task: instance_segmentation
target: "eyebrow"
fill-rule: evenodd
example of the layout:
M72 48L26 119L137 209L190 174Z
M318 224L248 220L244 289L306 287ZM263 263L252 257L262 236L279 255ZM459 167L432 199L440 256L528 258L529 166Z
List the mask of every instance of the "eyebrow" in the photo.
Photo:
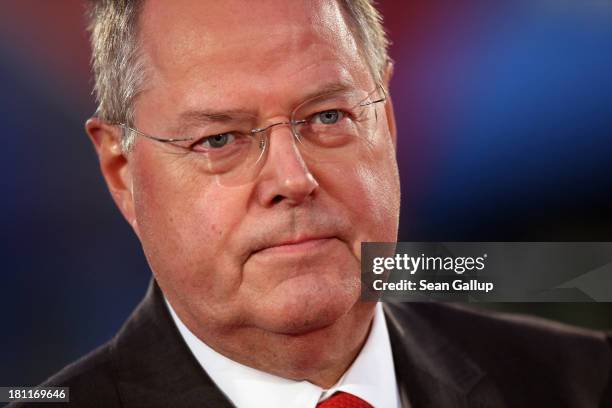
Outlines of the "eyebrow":
M328 95L333 95L339 93L348 91L354 89L354 86L347 82L341 81L337 81L339 82L334 82L318 87L319 88L303 96L300 103L304 102L308 100Z
M188 129L193 126L212 123L227 123L236 121L242 119L243 121L245 117L251 118L255 116L244 111L240 110L227 110L221 111L193 109L185 111L180 114L179 115L173 128L179 133Z
M212 123L226 123L255 118L255 115L244 110L215 110L193 109L180 113L177 119L176 124L173 128L179 132L184 131L193 126ZM313 91L307 93L303 96L298 104L308 100L313 99L327 95L332 95L353 89L354 87L347 82L343 81L338 81L320 86Z

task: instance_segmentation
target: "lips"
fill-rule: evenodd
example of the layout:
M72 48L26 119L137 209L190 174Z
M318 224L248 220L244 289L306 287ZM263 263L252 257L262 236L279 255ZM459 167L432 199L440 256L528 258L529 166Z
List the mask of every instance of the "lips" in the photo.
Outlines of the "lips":
M236 242L240 245L238 249L242 264L248 262L251 257L262 257L274 254L285 256L305 256L325 248L331 249L331 244L341 244L350 242L354 227L351 223L349 218L338 212L335 207L328 208L307 206L281 211L263 220L259 217L245 229L245 233L238 236Z
M252 254L275 253L279 254L281 253L304 252L314 249L319 246L325 244L335 237L332 235L305 235L294 238L277 240L264 243L252 252Z

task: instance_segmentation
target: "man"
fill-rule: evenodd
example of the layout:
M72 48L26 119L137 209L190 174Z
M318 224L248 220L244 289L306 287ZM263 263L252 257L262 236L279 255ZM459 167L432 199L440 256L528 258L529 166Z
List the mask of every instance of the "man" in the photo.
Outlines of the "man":
M49 379L45 384L68 386L73 406L128 407L411 407L596 406L604 402L612 357L604 335L513 317L498 317L451 306L433 304L385 305L360 301L360 242L396 240L399 214L399 180L395 156L396 132L391 99L387 90L392 72L379 15L368 0L306 1L102 0L92 3L92 46L99 112L85 124L113 199L141 242L154 277L144 301L110 342Z

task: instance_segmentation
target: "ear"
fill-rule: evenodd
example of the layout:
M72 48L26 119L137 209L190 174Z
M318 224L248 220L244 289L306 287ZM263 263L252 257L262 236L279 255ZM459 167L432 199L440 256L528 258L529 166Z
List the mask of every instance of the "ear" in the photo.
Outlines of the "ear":
M139 233L134 210L134 205L132 183L132 177L128 161L128 155L122 151L121 142L121 131L119 127L110 125L99 119L94 117L86 121L85 128L87 133L94 146L99 159L100 167L103 175L112 197L124 217L138 235Z
M389 130L391 135L394 147L397 149L397 132L394 113L393 105L392 100L389 89L390 82L393 74L393 70L394 66L392 61L390 59L386 65L383 80L383 85L387 93L387 99L385 103L385 108L388 125Z

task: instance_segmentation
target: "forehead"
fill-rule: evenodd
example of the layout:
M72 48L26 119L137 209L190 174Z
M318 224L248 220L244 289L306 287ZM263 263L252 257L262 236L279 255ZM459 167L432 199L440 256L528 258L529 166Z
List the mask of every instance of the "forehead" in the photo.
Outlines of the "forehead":
M273 91L289 83L299 87L322 77L334 77L346 81L358 81L366 70L341 8L335 0L308 1L304 0L235 0L213 1L185 0L147 0L141 16L140 31L142 46L152 68L150 88L158 92L172 92L178 97L202 99L201 90L212 97L228 97L228 91L257 92Z

